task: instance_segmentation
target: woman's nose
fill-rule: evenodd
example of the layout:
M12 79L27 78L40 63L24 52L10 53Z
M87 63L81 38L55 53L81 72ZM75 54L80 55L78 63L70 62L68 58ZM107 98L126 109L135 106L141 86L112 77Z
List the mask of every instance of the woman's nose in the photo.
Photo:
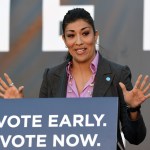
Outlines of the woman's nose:
M81 36L77 36L75 44L78 45L84 44L83 43Z

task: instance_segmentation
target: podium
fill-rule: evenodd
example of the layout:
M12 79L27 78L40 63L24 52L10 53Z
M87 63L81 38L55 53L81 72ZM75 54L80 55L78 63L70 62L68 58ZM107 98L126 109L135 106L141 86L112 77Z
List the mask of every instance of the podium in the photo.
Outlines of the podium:
M118 111L118 97L98 97L96 98L46 98L18 99L8 100L0 99L0 149L14 150L15 149L24 150L28 150L30 149L35 150L39 149L48 150L96 150L115 150L117 143L117 133Z

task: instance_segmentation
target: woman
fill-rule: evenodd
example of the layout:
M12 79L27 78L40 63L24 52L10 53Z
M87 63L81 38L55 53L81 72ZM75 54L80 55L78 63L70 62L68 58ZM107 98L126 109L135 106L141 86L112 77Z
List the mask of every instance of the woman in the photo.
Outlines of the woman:
M67 13L64 17L62 26L63 32L62 39L63 37L64 42L68 48L68 55L66 61L58 66L50 69L46 69L43 77L43 81L40 90L39 97L43 98L52 97L101 97L105 96L110 97L115 96L119 97L119 106L118 110L119 114L118 127L118 149L122 149L123 145L120 133L120 130L122 130L126 138L129 142L133 144L137 144L141 143L144 139L146 135L146 130L144 122L140 111L140 107L143 102L150 97L150 93L146 95L146 93L150 88L150 83L146 87L148 76L144 77L142 82L142 75L139 76L136 82L134 87L132 87L131 80L131 74L130 69L126 66L122 66L109 61L102 57L100 53L96 50L95 45L98 37L98 33L95 29L93 20L89 13L85 10L80 8L76 8L67 12ZM3 98L19 98L23 97L23 86L18 89L13 85L11 80L7 74L4 74L9 86L1 79L0 80L1 85L0 90L0 96ZM120 121L122 129L120 128Z

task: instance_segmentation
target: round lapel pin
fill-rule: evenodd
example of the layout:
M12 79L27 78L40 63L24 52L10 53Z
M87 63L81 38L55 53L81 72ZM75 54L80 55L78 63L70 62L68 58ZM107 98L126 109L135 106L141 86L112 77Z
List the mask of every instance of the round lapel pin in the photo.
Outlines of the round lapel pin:
M106 77L106 81L110 81L111 80L110 77Z

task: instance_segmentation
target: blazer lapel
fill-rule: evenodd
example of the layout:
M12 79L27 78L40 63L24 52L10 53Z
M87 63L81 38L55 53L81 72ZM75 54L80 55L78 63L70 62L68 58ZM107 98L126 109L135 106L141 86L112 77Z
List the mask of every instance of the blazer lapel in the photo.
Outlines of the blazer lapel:
M66 67L67 63L66 63L62 65L59 70L57 70L53 76L52 80L53 84L51 85L53 85L52 89L52 93L53 97L66 97L67 83L67 78Z
M93 93L93 97L101 97L105 96L105 95L113 80L114 76L114 75L111 71L110 65L109 62L100 55L99 54L100 58L99 56L99 61L97 71L95 78L95 83Z

